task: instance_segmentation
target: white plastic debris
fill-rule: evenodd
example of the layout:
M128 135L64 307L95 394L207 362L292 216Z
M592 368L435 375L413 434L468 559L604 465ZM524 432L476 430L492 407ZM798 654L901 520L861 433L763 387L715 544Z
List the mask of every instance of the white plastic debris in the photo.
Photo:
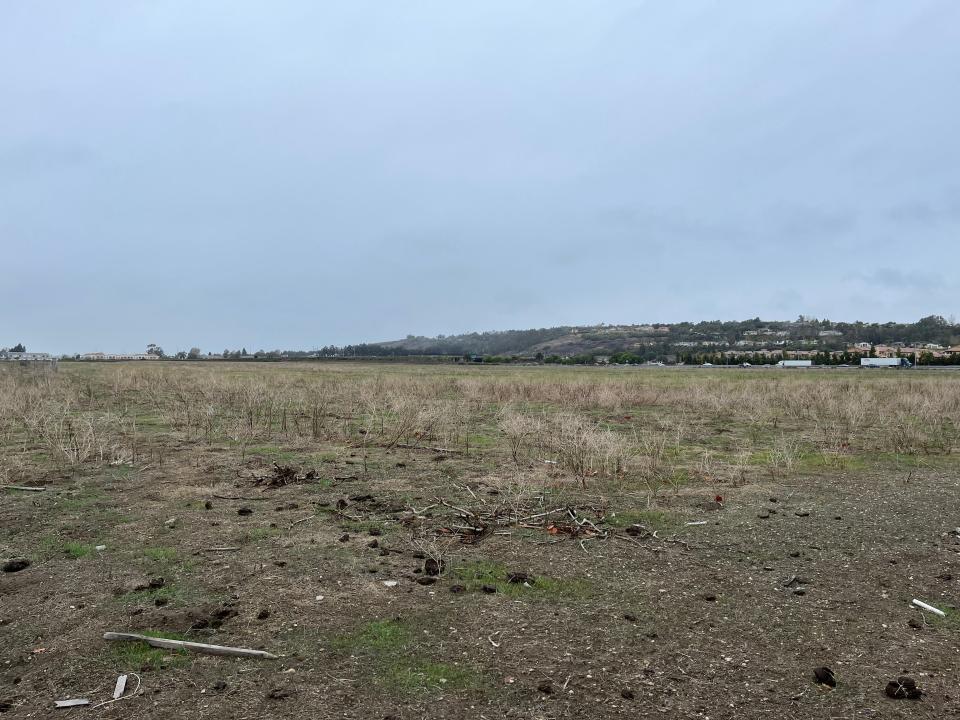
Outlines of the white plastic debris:
M913 599L912 604L917 607L922 609L933 613L940 617L944 617L946 616L945 612L934 607L922 601L917 599Z
M99 545L95 546L95 548L96 551L102 551L106 550L107 546L105 545Z
M398 586L399 582L400 581L394 580L384 580L386 581L382 581L384 586L391 588Z

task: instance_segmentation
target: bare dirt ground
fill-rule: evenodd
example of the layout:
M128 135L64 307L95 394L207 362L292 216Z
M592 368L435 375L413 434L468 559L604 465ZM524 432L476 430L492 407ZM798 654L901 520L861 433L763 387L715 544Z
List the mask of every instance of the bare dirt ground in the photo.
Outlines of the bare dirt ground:
M56 462L45 445L9 429L6 483L45 488L40 492L5 490L0 497L0 558L25 557L29 567L0 574L0 705L5 717L454 718L666 717L671 718L943 718L960 716L960 500L955 452L922 453L905 460L855 458L829 467L799 460L788 471L742 463L726 474L716 461L724 447L710 443L725 432L708 423L688 433L678 446L715 449L712 471L655 487L629 473L573 472L537 451L515 459L488 422L462 448L445 436L381 437L354 412L337 439L282 433L239 450L226 431L201 435L159 421L148 431L150 410L141 408L135 455L119 461ZM279 659L243 659L181 653L101 639L108 630L267 650ZM889 699L883 691L889 681L905 675L916 679L922 699ZM130 672L127 696L109 704L115 679ZM54 710L54 700L88 698L92 706ZM945 610L943 619L910 606L913 597ZM835 689L814 681L815 667L834 671ZM636 420L617 408L618 432Z

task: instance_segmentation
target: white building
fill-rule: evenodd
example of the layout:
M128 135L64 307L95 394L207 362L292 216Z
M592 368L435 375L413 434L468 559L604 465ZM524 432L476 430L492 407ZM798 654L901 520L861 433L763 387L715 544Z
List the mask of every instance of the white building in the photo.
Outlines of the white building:
M9 361L36 362L47 362L53 359L51 355L47 353L23 352L14 352L6 350L0 350L0 360Z
M80 360L91 361L109 361L132 360L157 360L159 356L145 353L132 353L128 354L120 353L113 353L93 352L80 355Z

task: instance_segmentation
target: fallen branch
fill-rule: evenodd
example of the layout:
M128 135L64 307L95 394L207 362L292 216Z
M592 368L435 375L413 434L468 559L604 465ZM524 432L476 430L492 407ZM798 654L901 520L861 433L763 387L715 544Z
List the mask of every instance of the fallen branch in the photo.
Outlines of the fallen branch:
M297 525L301 523L305 522L313 518L317 517L317 514L312 514L312 515L304 517L295 521L290 524L289 528L291 529Z
M520 523L524 523L528 521L560 512L560 513L564 512L567 508L556 508L556 509L528 516L521 518L516 522Z
M432 447L419 445L396 443L393 447L408 449L430 451L440 453L446 453L459 454L463 452L460 450L436 447Z
M104 640L134 641L144 642L153 647L172 650L188 650L208 654L226 656L249 657L267 659L275 659L279 657L266 651L231 647L153 637L132 633L105 632L103 636Z
M214 494L213 497L215 498L227 500L236 500L253 501L268 500L272 498L268 497L258 497L236 496L228 496L224 495Z
M0 488L8 490L12 490L30 492L38 492L45 491L46 487L19 486L15 485L4 485L0 487Z
M455 506L441 498L437 497L438 502L443 505L447 507L455 510L465 517L475 517L478 515L471 511Z
M215 547L205 548L201 551L206 552L230 552L242 550L240 546L228 546L226 547Z

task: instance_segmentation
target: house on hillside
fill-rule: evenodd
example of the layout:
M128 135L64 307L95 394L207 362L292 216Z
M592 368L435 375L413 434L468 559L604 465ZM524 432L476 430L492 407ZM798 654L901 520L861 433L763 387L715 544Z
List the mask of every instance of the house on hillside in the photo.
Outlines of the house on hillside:
M92 352L80 355L80 359L86 361L111 361L134 360L159 360L158 356L145 353L114 353Z

